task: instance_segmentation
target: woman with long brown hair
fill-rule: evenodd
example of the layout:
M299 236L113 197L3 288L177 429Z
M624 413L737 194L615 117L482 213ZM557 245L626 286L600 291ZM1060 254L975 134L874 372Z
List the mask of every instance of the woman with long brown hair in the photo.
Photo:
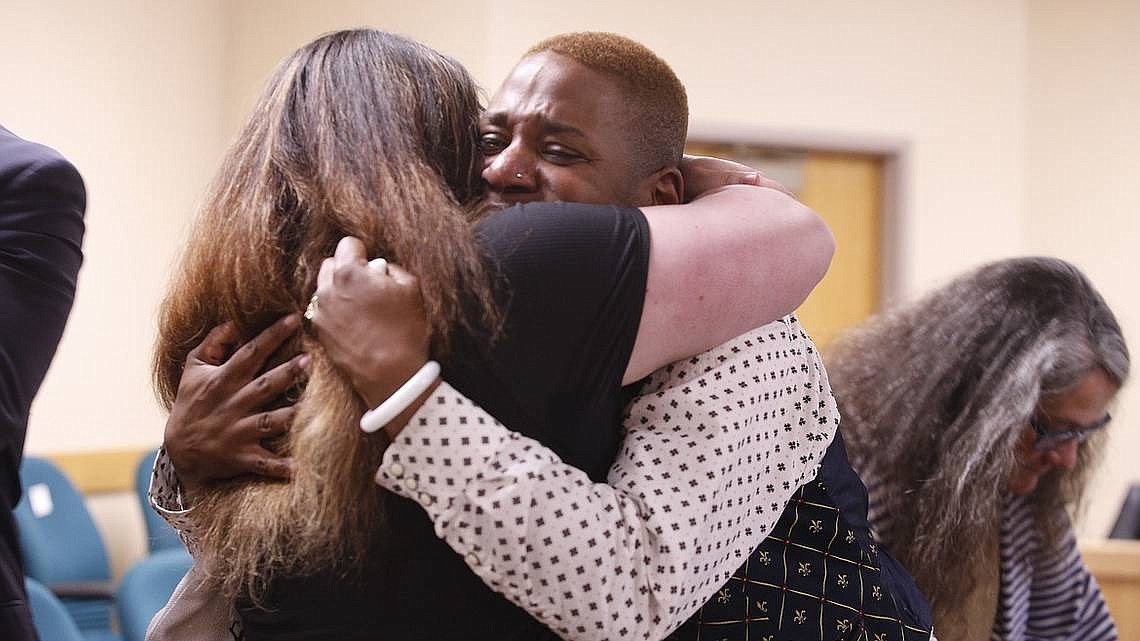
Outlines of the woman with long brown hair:
M335 33L298 51L277 68L252 115L232 145L203 206L161 312L155 360L156 387L167 406L173 403L186 357L213 326L233 322L238 335L250 336L275 318L304 307L314 287L318 266L342 235L351 234L417 272L436 341L444 347L456 329L472 332L493 329L496 316L488 279L469 222L481 191L477 176L478 156L469 141L479 112L475 90L463 67L418 43L373 30ZM351 431L338 428L359 419L360 405L346 381L332 369L312 337L302 336L286 350L312 359L310 379L298 407L296 438L321 440L321 447L289 443L311 473L299 474L292 484L237 482L204 493L197 511L203 525L201 547L229 593L252 587L279 564L288 564L301 573L318 570L337 560L360 555L382 520L383 506L374 501L342 503L371 489L363 473L379 452ZM345 488L335 493L322 490L328 486Z
M156 362L156 383L166 404L173 402L185 364L212 326L227 322L234 337L248 337L274 317L303 309L314 291L318 264L342 235L359 237L370 255L384 255L418 274L431 330L432 351L454 377L471 382L471 398L514 426L549 436L576 424L617 423L625 397L621 387L631 360L651 371L681 353L696 353L770 319L756 319L757 305L730 305L734 292L762 289L779 301L779 289L762 280L775 270L749 270L745 280L712 277L705 296L716 320L694 331L685 310L642 308L648 274L700 265L713 276L738 276L739 266L782 261L797 248L775 251L759 239L780 224L799 239L819 225L812 212L770 189L721 193L684 208L635 209L561 204L510 209L484 218L473 235L469 224L483 212L474 143L477 106L473 85L460 65L419 44L381 32L362 30L330 34L300 49L279 67L228 157L203 209L162 315ZM295 407L294 427L278 446L295 458L297 475L287 484L245 478L201 488L194 494L197 549L222 591L237 599L250 638L533 637L551 633L485 588L444 544L423 547L434 535L418 507L377 492L370 482L384 446L352 428L366 407L309 334L282 352L301 351L275 371L305 368L311 373ZM635 358L637 329L645 314L664 313L681 331L669 351ZM524 293L543 287L562 293L555 305L526 304ZM809 290L824 270L815 267L786 285ZM669 252L680 260L656 265L649 261L649 232L654 231L654 252ZM703 224L703 237L668 232L670 226ZM734 254L708 239L731 238ZM438 572L447 580L432 582L426 572ZM753 215L758 208L769 214L762 222ZM602 455L589 468L608 466ZM438 616L442 602L452 618Z

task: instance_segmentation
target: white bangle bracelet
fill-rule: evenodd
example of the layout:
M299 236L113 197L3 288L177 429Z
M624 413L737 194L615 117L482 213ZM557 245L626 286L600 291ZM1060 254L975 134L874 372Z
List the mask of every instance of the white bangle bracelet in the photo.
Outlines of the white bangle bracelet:
M438 362L429 360L416 373L385 401L375 408L364 413L360 420L360 428L367 433L373 433L380 429L404 411L425 391L430 387L440 375L441 369Z

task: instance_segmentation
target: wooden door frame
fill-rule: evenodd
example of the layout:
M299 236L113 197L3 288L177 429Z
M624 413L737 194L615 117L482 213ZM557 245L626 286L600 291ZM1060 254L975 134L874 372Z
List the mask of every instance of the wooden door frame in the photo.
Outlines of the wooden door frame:
M754 125L737 125L721 123L694 122L689 125L688 138L704 142L750 145L795 151L863 154L877 156L883 160L883 175L881 217L881 249L879 283L880 298L879 309L885 309L893 301L901 300L906 291L905 240L912 202L911 185L912 160L909 139L887 135L863 134L808 130L781 129Z

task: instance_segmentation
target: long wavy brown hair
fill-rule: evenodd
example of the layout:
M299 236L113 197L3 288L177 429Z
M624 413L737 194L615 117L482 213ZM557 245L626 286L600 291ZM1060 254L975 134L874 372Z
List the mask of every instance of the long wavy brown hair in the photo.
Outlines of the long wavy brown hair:
M454 331L481 331L493 327L497 318L487 275L471 233L472 212L481 210L480 158L475 146L479 105L475 84L460 64L419 43L376 30L351 30L327 34L296 51L277 66L249 118L228 151L199 214L161 310L154 366L155 388L168 409L173 402L187 354L214 325L230 320L249 338L278 316L302 310L313 292L320 264L345 234L361 238L372 254L396 261L418 275L437 353L446 349ZM311 375L297 403L298 413L290 435L276 446L294 456L297 474L289 484L247 477L212 486L195 499L201 556L227 595L258 594L277 572L303 573L353 565L383 520L383 499L371 481L384 447L354 428L364 408L345 377L335 370L316 341L304 335L291 348L312 354Z
M914 303L876 317L840 337L828 350L828 374L842 414L841 429L856 467L868 482L873 496L876 534L911 572L935 609L935 628L957 629L954 617L975 586L987 546L980 543L998 536L1004 492L1016 459L1017 446L1042 398L1073 388L1095 367L1102 368L1118 388L1129 377L1130 357L1118 323L1100 294L1076 267L1059 259L1030 257L1000 261L979 268ZM1077 468L1070 472L1053 471L1041 480L1031 497L1037 527L1047 549L1070 524L1069 510L1076 509L1098 456L1103 433L1081 446Z

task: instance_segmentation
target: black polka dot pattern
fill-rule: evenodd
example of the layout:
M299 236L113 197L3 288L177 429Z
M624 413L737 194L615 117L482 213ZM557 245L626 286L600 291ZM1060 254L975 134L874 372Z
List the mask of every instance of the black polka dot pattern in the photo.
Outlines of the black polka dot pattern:
M791 496L814 472L837 427L838 415L818 352L793 316L753 331L705 353L657 371L627 410L624 443L604 485L592 483L582 471L566 465L540 443L507 430L448 386L442 385L387 451L377 477L378 484L420 503L435 523L437 533L490 585L567 639L659 639L678 626L712 597L771 530Z

